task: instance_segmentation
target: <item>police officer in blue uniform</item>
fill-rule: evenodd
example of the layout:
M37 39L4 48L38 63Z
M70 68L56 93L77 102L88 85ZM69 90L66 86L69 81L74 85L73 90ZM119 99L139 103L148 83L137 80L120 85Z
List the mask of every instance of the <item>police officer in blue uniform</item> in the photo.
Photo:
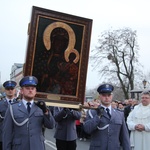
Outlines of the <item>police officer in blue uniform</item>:
M10 104L15 102L17 101L15 97L16 91L15 86L16 88L16 82L14 81L9 80L3 83L3 86L5 90L5 94L6 94L5 98L3 98L0 102L0 150L2 150L2 134L3 128L2 130L3 125L3 122L5 115L7 109Z
M81 112L80 112L77 110L69 109L71 108L66 108L54 107L54 116L56 123L56 130L54 136L54 137L56 140L56 144L57 150L76 150L77 145L76 144L77 135L76 128L75 120L79 120L81 116Z
M36 94L36 87L38 83L38 81L36 77L32 76L25 76L19 83L21 87L22 100L20 102L10 105L10 106L7 110L6 115L4 120L3 137L3 146L4 150L45 150L44 137L42 132L42 128L43 126L48 128L51 129L54 127L54 119L49 110L48 110L44 101L36 103L34 102L34 98Z
M101 104L97 109L88 111L86 120L84 126L84 130L89 134L91 134L91 141L89 150L120 150L120 149L122 145L123 150L130 150L130 144L128 131L126 126L123 112L117 110L112 108L111 105L112 97L112 93L114 89L114 87L110 84L103 84L99 86L97 90L99 94L99 97L101 101Z

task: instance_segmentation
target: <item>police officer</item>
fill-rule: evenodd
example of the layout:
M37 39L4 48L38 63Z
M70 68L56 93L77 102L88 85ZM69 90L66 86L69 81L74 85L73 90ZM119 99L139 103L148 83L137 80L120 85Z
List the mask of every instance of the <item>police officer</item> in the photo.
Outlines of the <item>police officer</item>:
M128 131L125 123L124 116L123 112L117 110L111 107L112 96L112 92L114 89L114 87L110 84L103 84L99 86L97 90L99 94L99 97L101 101L101 104L97 109L88 111L86 120L84 126L84 130L89 134L91 134L91 137L90 150L120 150L120 149L122 145L123 150L130 150L130 146L129 137Z
M39 102L36 105L34 102L34 98L36 94L36 88L38 81L36 77L32 76L27 76L23 78L22 78L20 82L21 90L22 97L23 97L21 101L12 105L7 109L6 116L4 120L3 137L4 143L3 141L3 146L4 150L33 150L45 150L44 137L42 131L42 127L44 126L50 129L54 127L54 119L51 114L48 110L45 103L43 101Z
M77 145L76 144L77 135L76 128L75 120L79 120L81 116L81 112L68 108L66 108L54 107L54 116L56 123L56 130L54 136L55 139L56 137L56 144L57 150L76 150Z
M15 86L16 88L16 83L17 82L13 81L10 80L5 82L4 81L3 86L5 90L5 94L6 94L5 98L3 98L0 102L0 150L2 150L2 134L3 128L2 130L3 122L5 115L7 109L10 104L16 102L15 96L16 92Z

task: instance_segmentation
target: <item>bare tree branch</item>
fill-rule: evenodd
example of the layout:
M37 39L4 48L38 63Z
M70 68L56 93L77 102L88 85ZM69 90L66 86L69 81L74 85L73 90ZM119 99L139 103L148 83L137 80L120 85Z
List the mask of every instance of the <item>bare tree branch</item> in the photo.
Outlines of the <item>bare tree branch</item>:
M103 32L98 40L98 46L93 49L92 52L92 56L90 56L90 59L92 63L93 68L98 70L100 77L106 76L106 81L114 80L114 84L122 89L123 92L126 99L129 97L129 90L134 89L135 82L135 76L137 76L136 72L139 72L138 76L142 76L142 72L140 70L140 64L138 61L138 53L139 47L137 43L137 38L136 31L133 31L129 28L123 28L125 29L121 29L110 31L105 31Z

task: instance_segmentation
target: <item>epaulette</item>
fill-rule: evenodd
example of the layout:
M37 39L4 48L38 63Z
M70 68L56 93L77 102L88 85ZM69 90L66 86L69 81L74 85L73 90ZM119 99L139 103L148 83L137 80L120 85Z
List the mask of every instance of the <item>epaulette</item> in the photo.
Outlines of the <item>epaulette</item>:
M20 102L22 100L20 99L16 99L17 102Z
M124 110L119 109L115 109L120 112L124 112Z
M22 100L18 97L14 100L18 101Z
M18 101L16 101L12 103L10 104L12 105L20 102Z

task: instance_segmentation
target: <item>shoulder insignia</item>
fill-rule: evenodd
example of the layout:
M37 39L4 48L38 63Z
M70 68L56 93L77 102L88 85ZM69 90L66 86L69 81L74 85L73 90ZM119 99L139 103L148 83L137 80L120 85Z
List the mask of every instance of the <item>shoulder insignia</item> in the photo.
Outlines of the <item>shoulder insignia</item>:
M18 103L19 108L21 105L21 103Z
M12 105L20 102L18 101L14 101L14 102L10 104Z

